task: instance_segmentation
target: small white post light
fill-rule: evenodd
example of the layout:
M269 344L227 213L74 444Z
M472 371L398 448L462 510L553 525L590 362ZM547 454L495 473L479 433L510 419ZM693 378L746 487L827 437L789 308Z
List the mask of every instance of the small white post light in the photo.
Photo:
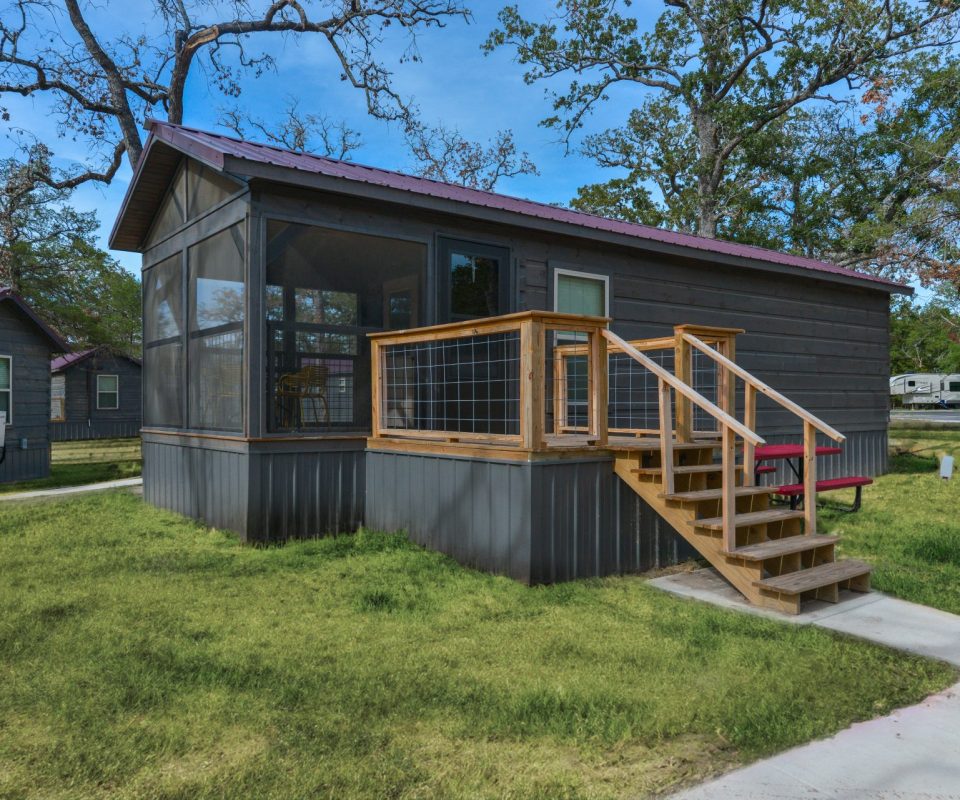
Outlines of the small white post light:
M941 458L940 467L940 477L944 480L948 480L952 478L954 466L954 457L952 456L946 455Z

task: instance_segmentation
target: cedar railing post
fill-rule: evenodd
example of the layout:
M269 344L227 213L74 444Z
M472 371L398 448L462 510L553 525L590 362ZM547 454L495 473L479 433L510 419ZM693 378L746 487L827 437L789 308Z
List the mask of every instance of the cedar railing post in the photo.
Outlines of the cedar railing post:
M722 455L721 479L722 501L721 505L723 545L725 552L732 552L737 548L735 519L736 511L736 463L736 439L734 431L727 425L722 424Z
M756 430L756 389L753 384L746 382L744 388L744 425L751 430ZM755 445L751 442L745 440L743 450L743 486L751 486L755 485Z
M816 535L817 529L816 492L817 474L816 449L816 429L812 423L804 420L804 455L803 459L804 493L804 505L805 535Z
M671 406L671 388L661 377L658 381L659 393L659 405L662 487L665 495L671 495L675 493L673 454L673 416Z
M591 413L591 434L596 437L596 445L602 447L608 444L608 365L607 342L599 328L593 330L590 334L590 380L592 387L590 398L592 404Z
M692 371L692 348L684 337L682 328L678 327L675 330L675 376L689 386L693 386ZM678 442L690 442L693 438L693 424L692 405L689 399L677 392L676 403L676 437Z
M383 387L385 354L379 342L373 338L371 342L371 363L372 411L371 428L372 438L380 438L382 434L382 422L381 418L383 402Z
M545 378L544 357L544 328L542 322L536 318L521 321L520 354L520 389L521 407L520 422L522 447L528 450L539 450L543 449L544 419L545 412L544 403Z

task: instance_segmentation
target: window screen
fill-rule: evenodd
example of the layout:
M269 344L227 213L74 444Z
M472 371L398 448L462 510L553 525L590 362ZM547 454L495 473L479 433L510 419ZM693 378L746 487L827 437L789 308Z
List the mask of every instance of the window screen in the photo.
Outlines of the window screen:
M100 410L116 410L119 406L119 395L118 376L114 375L97 375L97 408Z
M183 293L181 255L177 254L148 269L144 275L144 346L143 389L144 421L146 425L179 427L183 425L182 389L183 385L183 316L182 301Z
M607 316L607 283L604 279L572 274L558 270L555 272L556 292L556 311L560 312L599 316Z
M176 173L156 215L147 242L149 246L156 243L184 224L186 220L186 188L185 167L181 164Z
M394 327L407 327L422 318L420 287L424 279L426 247L421 244L273 220L268 222L267 266L265 300L268 330L267 345L268 366L267 411L272 431L301 430L367 430L370 423L370 369L367 333Z
M7 425L12 422L12 357L6 356L0 356L0 412L5 412Z
M242 222L189 248L189 274L190 322L188 364L189 424L191 428L239 431L243 428L242 376L244 303L244 239Z
M188 164L187 173L187 219L193 219L209 209L219 204L235 193L241 188L238 183L199 162L191 160Z

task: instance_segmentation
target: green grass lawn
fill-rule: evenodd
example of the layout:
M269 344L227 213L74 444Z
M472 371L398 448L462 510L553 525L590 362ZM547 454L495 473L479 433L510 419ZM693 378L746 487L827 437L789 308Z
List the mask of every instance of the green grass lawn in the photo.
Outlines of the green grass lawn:
M951 481L942 481L938 474L938 459L945 454L952 454L960 461L960 431L924 430L890 430L891 453L890 472L865 489L863 510L853 515L827 510L821 514L820 530L841 534L840 551L844 555L862 558L874 565L873 587L911 601L933 606L954 613L960 613L960 472ZM833 492L826 497L842 501L852 500L852 492Z
M48 477L35 480L0 484L0 494L70 486L140 476L142 463L139 438L67 442L53 442L51 450L51 471Z
M150 507L129 493L113 492L64 500L4 506L0 528L0 798L544 798L646 797L908 704L956 680L950 668L816 629L782 624L681 600L649 587L640 577L531 588L467 569L394 536L368 533L263 549L241 546L231 537Z

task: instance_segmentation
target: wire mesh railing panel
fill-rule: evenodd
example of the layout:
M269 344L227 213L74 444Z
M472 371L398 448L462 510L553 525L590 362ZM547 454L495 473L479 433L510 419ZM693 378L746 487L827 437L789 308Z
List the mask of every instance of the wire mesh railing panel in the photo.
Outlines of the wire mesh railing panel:
M659 430L659 383L656 375L625 353L613 351L608 354L608 426L611 431L638 432L655 432ZM673 374L675 365L675 352L673 348L645 351L644 355ZM674 420L676 412L674 399L671 404Z
M719 390L719 366L710 356L693 347L691 354L691 369L692 387L713 404L720 405ZM694 404L692 408L692 419L694 432L719 432L719 423L715 418L700 407Z
M513 435L520 435L520 331L505 332L433 341L416 341L383 346L381 426L386 430Z

